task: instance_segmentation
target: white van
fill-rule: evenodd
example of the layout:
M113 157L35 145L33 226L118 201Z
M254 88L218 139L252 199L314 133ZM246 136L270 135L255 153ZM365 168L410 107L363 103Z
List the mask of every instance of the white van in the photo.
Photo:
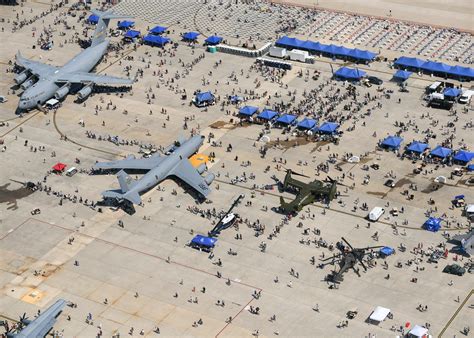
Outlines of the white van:
M458 103L466 104L470 102L471 98L474 94L474 91L472 90L467 90L463 92L458 101L460 102Z
M368 219L375 222L376 221L385 213L385 209L381 207L374 207L370 212L368 216Z
M76 167L72 167L70 168L66 171L66 175L70 177L71 177L77 173L78 171Z

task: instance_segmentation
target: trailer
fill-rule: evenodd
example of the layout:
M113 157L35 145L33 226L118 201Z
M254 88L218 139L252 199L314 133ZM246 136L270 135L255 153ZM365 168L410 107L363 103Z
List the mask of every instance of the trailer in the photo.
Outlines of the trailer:
M287 51L285 48L275 47L271 47L269 50L269 55L273 57L281 58L285 58L287 55Z

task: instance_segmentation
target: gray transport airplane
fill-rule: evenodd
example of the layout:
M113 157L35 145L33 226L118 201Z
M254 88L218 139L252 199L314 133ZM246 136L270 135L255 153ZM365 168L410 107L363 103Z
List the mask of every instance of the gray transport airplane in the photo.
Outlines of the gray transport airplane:
M33 320L32 321L28 320L25 313L20 319L20 329L15 332L7 329L6 338L34 338L45 337L53 327L55 323L58 316L59 316L67 302L63 299L59 299L52 305Z
M178 141L174 144L166 148L164 157L157 153L148 158L137 159L132 155L123 160L108 162L99 162L95 164L94 169L121 169L117 176L120 186L120 190L113 190L105 191L101 194L106 198L115 198L120 202L126 200L134 204L139 204L142 202L139 194L152 188L166 178L172 176L179 178L205 198L209 194L210 190L209 186L215 178L214 174L210 173L204 178L200 175L207 169L206 164L202 163L198 168L193 167L188 158L195 154L203 143L204 136L197 135L185 140ZM133 170L149 170L140 180L134 180L125 173L126 169Z
M104 75L89 73L98 63L106 52L109 42L106 38L107 29L110 19L128 18L108 12L92 11L100 17L97 26L93 36L91 46L86 49L77 55L62 67L51 66L40 62L26 59L18 52L16 56L16 64L24 68L23 72L19 73L14 80L24 91L21 96L18 106L18 111L22 111L29 110L42 105L48 100L53 97L59 100L65 97L71 91L71 86L78 84L84 86L78 93L79 99L84 99L91 95L93 84L104 85L131 85L133 80Z

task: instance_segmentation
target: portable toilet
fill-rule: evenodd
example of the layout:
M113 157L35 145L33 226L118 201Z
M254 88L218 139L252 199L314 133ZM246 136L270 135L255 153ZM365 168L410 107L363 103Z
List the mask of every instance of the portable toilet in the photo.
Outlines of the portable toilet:
M216 53L217 51L217 47L215 46L208 46L208 52L212 53Z

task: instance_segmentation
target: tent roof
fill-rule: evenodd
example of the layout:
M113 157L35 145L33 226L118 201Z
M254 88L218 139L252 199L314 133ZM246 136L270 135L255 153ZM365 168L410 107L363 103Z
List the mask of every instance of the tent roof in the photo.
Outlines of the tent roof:
M153 35L148 34L150 35L146 35L143 40L148 43L158 45L163 45L170 42L170 39L165 37Z
M450 74L467 77L469 77L473 78L474 76L474 69L469 67L465 67L457 65L450 68Z
M416 325L409 331L409 335L415 336L420 338L426 336L428 333L428 329L427 329L424 327L417 325Z
M210 247L214 247L217 240L216 238L208 237L200 235L196 235L190 242L201 246Z
M222 37L215 35L208 37L205 41L206 43L214 45L217 44L219 44L223 39Z
M396 78L403 79L403 80L407 80L412 74L413 73L409 71L399 70L394 74L395 79Z
M427 61L426 62L422 64L421 68L425 70L436 72L440 72L444 73L449 71L451 68L452 67L441 62Z
M132 21L125 20L123 21L118 22L117 26L120 28L129 28L135 25L135 23L136 22Z
M99 19L99 16L94 14L92 14L88 17L88 21L91 23L98 23Z
M210 101L214 99L214 95L209 91L205 92L201 92L196 94L196 100L199 102Z
M350 79L359 79L366 75L366 72L363 71L358 69L354 69L346 67L341 67L335 72L335 76Z
M428 144L420 142L415 141L411 143L407 148L408 151L419 153L423 153L429 146Z
M439 145L434 149L431 151L430 155L438 157L445 158L451 154L452 150L448 148L445 148Z
M393 248L386 246L382 248L378 251L386 256L392 255L395 251Z
M324 122L318 129L318 131L325 133L334 133L339 126L339 124L332 122Z
M377 306L370 316L369 318L374 321L380 322L384 320L388 315L390 313L390 309L385 308L380 306Z
M460 150L454 155L453 159L457 161L469 163L474 157L474 152L464 151L465 150Z
M140 36L140 31L134 30L128 30L125 35L124 37L129 38L135 38L139 36Z
M424 225L423 223L425 229L429 231L436 232L440 229L442 220L440 218L430 217L425 221Z
M63 171L67 166L67 165L60 162L59 162L53 166L52 169L56 171Z
M167 29L167 27L161 26L157 25L159 26L156 26L149 31L149 33L154 34L160 34L164 33Z
M200 34L201 33L193 32L188 32L184 34L183 33L183 38L187 40L196 40L197 38Z
M278 113L274 111L266 109L265 109L258 115L258 119L259 118L267 120L270 120L274 118L274 117L278 115Z
M314 128L316 124L316 120L308 118L306 118L302 120L302 121L298 123L297 127L299 128L306 129L310 129Z
M424 64L424 61L420 59L412 57L409 57L403 56L399 58L394 62L395 64L396 65L408 67L419 68Z
M296 118L296 116L294 115L289 114L285 114L283 115L277 119L277 122L290 125L289 124L293 123L293 122Z
M244 106L239 110L239 114L243 115L250 116L254 115L258 110L258 108L253 106Z
M388 136L382 141L382 145L387 146L385 147L395 148L395 149L399 148L403 140L401 137L395 136Z
M443 92L444 96L451 97L456 97L460 95L461 94L461 90L457 88L445 88L445 90Z

